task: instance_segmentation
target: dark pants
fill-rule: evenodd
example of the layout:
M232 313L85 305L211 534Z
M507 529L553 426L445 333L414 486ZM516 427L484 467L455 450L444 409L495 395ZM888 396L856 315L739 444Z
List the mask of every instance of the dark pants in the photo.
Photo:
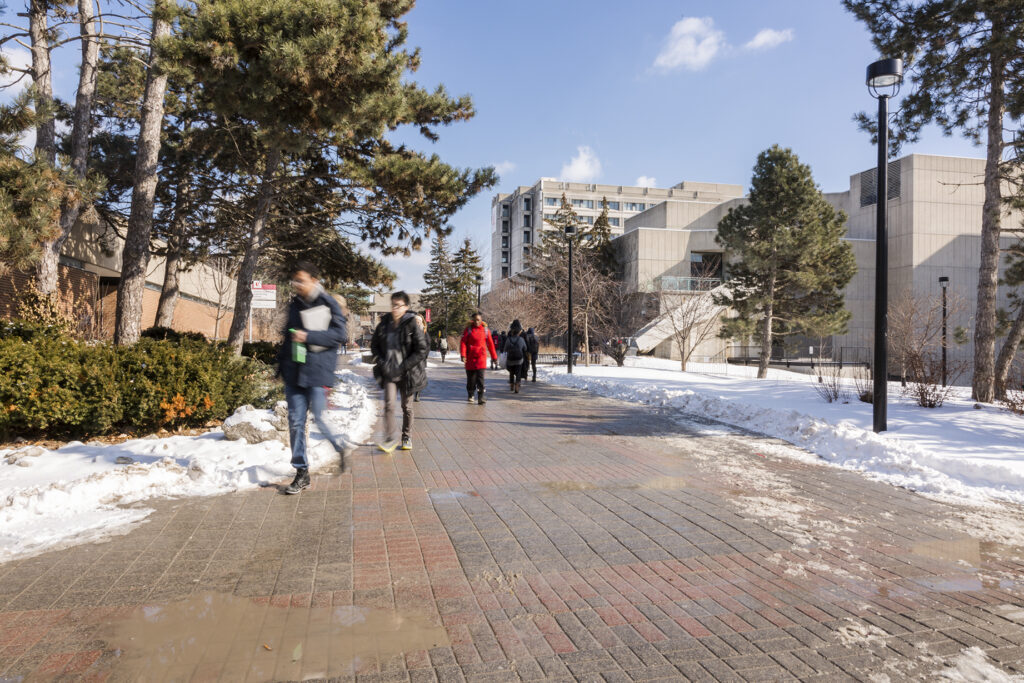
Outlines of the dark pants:
M484 385L484 377L485 371L484 369L476 370L467 369L467 388L468 396L472 397L474 392L478 392L479 396L483 394L485 390Z
M385 382L384 388L385 408L385 441L392 441L397 440L395 419L396 403L400 396L400 403L403 415L401 434L402 438L410 438L413 419L413 412L409 403L411 396L411 392L407 392L397 384L392 382Z
M513 365L509 365L507 369L509 373L509 382L511 386L520 379L520 372L522 367L522 363Z

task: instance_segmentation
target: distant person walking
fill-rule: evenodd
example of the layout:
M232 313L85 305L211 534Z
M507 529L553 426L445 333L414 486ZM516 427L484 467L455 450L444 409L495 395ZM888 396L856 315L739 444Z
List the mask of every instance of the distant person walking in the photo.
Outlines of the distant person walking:
M498 331L494 329L491 333L493 345L495 347L496 353L500 353L501 345L501 337ZM490 363L491 369L496 370L498 369L498 361L497 356L492 358Z
M395 414L396 402L400 400L403 416L401 431L401 450L412 449L411 432L413 421L413 411L409 403L411 397L426 386L427 380L424 361L428 353L428 344L424 333L416 320L416 315L409 310L409 297L403 290L391 294L391 314L383 316L374 332L370 347L375 359L374 374L384 391L385 415L385 432L383 441L378 443L378 449L390 454L398 444Z
M306 423L310 411L319 430L341 456L341 472L345 471L346 459L354 449L354 445L335 433L324 419L328 392L336 382L335 370L338 362L338 348L348 341L346 318L339 303L323 289L318 280L319 269L311 263L301 262L292 269L291 284L296 294L289 302L283 342L277 358L279 372L283 380L287 405L292 467L296 469L295 478L285 490L286 494L296 494L310 486L309 465L306 450Z
M539 341L532 327L527 330L525 337L529 358L529 362L532 368L532 381L536 383L537 365L537 360L539 353ZM524 382L526 377L525 366L523 376Z
M422 315L416 314L415 316L417 324L424 335L425 340L427 328L426 323ZM426 376L427 360L429 353L429 342L428 344L428 354L424 355L422 363L422 370L425 378ZM413 396L413 402L420 402L420 391L416 390Z
M443 364L448 351L448 342L446 337L442 337L439 341L438 347L441 358Z
M506 337L504 347L504 351L506 355L506 366L509 373L510 389L515 393L519 393L527 352L527 344L522 335L523 330L521 324L518 320L514 320Z
M497 354L492 336L480 312L473 314L470 324L464 329L460 342L460 357L465 366L467 377L467 384L468 402L473 403L475 391L477 403L482 405L486 402L484 380L484 374L487 367L488 354L494 363L497 359Z

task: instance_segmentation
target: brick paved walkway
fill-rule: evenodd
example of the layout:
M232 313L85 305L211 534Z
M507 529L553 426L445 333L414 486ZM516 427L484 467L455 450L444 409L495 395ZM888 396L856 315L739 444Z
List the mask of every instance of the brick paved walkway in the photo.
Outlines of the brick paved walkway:
M1007 672L1024 672L1024 549L991 542L990 536L966 533L981 513L950 506L837 469L777 457L781 445L731 428L538 383L513 399L499 373L491 373L487 406L466 405L460 369L431 370L431 384L418 405L413 452L382 456L361 448L348 474L322 473L302 496L283 496L274 488L206 499L161 502L149 520L122 537L0 565L0 680L291 680L313 677L371 681L636 680L929 680L971 646L983 650L990 664Z

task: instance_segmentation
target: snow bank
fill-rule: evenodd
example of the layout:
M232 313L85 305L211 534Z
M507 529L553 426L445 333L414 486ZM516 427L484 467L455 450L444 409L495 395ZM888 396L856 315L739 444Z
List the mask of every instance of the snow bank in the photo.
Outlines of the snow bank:
M1020 435L1024 420L992 405L977 410L964 389L939 409L925 409L900 396L898 383L889 386L888 431L877 435L872 430L872 407L853 398L849 403L826 403L815 393L816 378L773 369L765 381L749 378L754 368L728 367L729 377L650 368L675 361L643 359L645 367L575 367L573 376L560 369L544 368L544 375L554 382L629 401L671 407L780 438L839 466L861 471L891 483L918 491L982 503L995 499L1024 504L1024 447Z
M31 447L0 451L0 562L55 547L86 542L128 531L131 523L144 519L152 511L138 504L148 499L219 494L284 480L293 475L288 447L276 440L251 445L243 440L227 441L221 428L202 435L137 439L114 445L74 442L52 451ZM376 420L376 404L364 380L349 370L339 371L339 383L330 396L327 420L340 433L357 442L367 439ZM310 420L309 459L313 470L337 462L337 455ZM244 419L270 420L271 410L249 412Z

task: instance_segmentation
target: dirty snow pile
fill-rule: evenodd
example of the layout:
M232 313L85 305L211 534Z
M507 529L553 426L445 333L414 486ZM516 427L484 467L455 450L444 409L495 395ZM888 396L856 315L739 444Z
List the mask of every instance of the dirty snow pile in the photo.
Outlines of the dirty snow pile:
M0 450L0 562L53 547L75 544L129 531L131 523L144 519L152 511L140 504L147 499L218 494L287 480L294 472L290 465L290 450L278 437L252 444L244 440L227 440L222 428L197 436L147 437L113 445L73 442L52 451L35 446ZM368 391L368 383L348 369L338 372L339 382L331 394L326 419L338 433L357 443L369 437L376 419L376 402ZM336 463L338 456L310 419L308 453L313 470ZM271 434L282 424L271 410L241 409L225 423L244 421L253 431Z
M1024 419L996 405L974 406L968 388L957 388L941 408L922 409L910 398L901 396L899 383L889 383L888 431L876 435L872 430L872 405L858 401L850 385L847 402L826 403L815 390L816 377L772 369L767 379L755 379L756 367L690 365L690 372L680 372L678 362L646 358L628 360L642 367L576 366L571 376L561 368L544 368L547 380L628 401L665 407L731 424L787 441L837 466L862 471L878 479L924 493L983 504L996 500L1024 504Z

